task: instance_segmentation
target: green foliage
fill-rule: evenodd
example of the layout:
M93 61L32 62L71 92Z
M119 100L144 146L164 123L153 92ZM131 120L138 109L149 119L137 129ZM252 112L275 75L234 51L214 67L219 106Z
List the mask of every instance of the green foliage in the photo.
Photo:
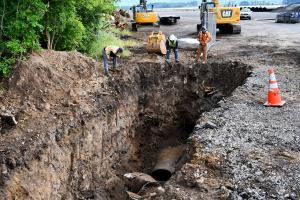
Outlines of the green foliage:
M13 58L9 58L1 57L0 60L0 77L5 77L9 75L11 71L11 66L15 61L15 59Z
M110 13L115 9L114 4L116 0L81 0L77 2L76 6L77 14L85 26L85 34L84 34L82 39L82 43L78 50L85 52L86 52L90 51L91 45L97 38L96 36L98 31L107 27L108 27L106 22L102 20L104 15Z
M44 41L43 44L48 44L43 47L50 49L61 50L74 50L80 46L82 42L85 31L85 24L80 20L80 16L78 16L76 9L77 2L81 2L74 0L47 0L47 9L45 15L45 27L46 37L43 38Z
M72 50L77 50L86 53L92 52L91 48L96 48L97 44L103 46L100 42L102 41L108 44L107 40L115 40L116 35L121 35L121 32L114 32L115 36L102 31L108 27L107 21L102 20L105 15L110 13L115 9L114 5L117 0L0 0L0 76L7 76L11 69L12 60L15 60L29 52L44 48L67 51ZM116 43L122 46L127 46L122 41L117 38ZM97 33L101 30L104 36L99 38ZM130 33L123 32L126 35Z
M8 53L14 55L22 54L28 51L37 49L40 47L39 42L40 35L43 31L43 27L42 22L45 11L45 7L44 3L39 0L24 0L20 1L14 0L3 0L0 9L1 16L0 33L0 39L5 42L1 45L1 52Z
M0 3L0 70L0 77L5 77L9 75L11 71L11 65L15 63L16 58L23 56L26 52L36 50L40 48L40 43L39 41L43 32L43 21L44 15L46 8L45 4L40 0L2 0Z

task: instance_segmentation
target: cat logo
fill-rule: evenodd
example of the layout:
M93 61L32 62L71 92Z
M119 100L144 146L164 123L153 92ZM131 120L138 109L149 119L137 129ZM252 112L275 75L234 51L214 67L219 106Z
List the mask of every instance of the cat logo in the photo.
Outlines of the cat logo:
M222 17L225 18L231 18L232 16L232 10L222 10L221 13Z

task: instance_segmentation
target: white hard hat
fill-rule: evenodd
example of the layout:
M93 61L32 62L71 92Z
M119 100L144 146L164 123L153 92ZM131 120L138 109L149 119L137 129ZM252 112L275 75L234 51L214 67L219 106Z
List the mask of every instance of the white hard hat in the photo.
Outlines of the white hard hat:
M176 36L173 34L172 33L169 37L170 40L173 41L177 40Z

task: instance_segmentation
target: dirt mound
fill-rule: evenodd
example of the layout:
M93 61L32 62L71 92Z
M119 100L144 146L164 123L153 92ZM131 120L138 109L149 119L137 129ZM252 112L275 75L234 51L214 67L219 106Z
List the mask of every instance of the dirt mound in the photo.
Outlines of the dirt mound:
M29 61L22 61L16 65L10 80L6 80L5 87L6 88L1 97L1 113L8 113L15 118L18 123L17 127L10 124L2 118L0 125L1 136L0 143L0 159L2 164L0 168L2 172L0 180L1 189L4 190L5 186L11 175L24 167L31 168L32 160L42 160L42 152L52 151L51 148L53 141L57 142L68 123L73 123L73 128L78 123L84 123L80 116L87 113L93 113L93 109L94 99L89 96L89 93L100 93L106 87L103 83L105 79L101 73L99 68L99 64L92 59L76 52L69 53L65 52L41 51L30 56ZM6 188L8 192L7 199L9 199L9 193L15 193L16 197L24 199L29 191L23 188L24 187L15 183Z
M7 89L1 98L2 103L1 108L1 113L9 113L13 115L20 124L17 128L11 129L12 127L6 126L3 122L1 128L2 139L1 147L4 148L7 144L12 150L15 145L15 157L22 157L22 151L16 150L22 146L26 149L36 141L32 138L33 132L39 132L43 134L44 127L40 125L41 121L44 125L51 126L45 122L50 120L49 115L57 116L64 112L70 112L70 106L80 105L80 107L87 106L88 101L86 101L87 95L87 85L93 85L95 82L100 83L103 78L99 71L97 63L92 59L86 57L79 53L75 52L68 53L66 52L42 51L42 52L31 55L28 61L22 61L18 63L11 77L6 84ZM14 139L18 140L19 142L15 142ZM10 161L14 163L18 161ZM15 159L20 161L22 159Z
M44 51L32 55L27 62L21 61L16 67L11 78L9 80L8 84L10 95L16 94L26 96L30 96L36 98L48 98L53 100L61 96L63 91L67 91L76 88L76 85L80 85L83 80L85 81L99 76L99 69L95 69L97 65L94 60L86 57L79 53L75 52L69 53L65 52Z

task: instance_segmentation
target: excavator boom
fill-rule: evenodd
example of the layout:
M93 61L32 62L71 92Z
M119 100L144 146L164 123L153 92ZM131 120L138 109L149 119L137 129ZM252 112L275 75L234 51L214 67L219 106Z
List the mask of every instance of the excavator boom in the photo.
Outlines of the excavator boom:
M213 2L215 5L215 7L220 7L220 4L218 0L213 0Z

